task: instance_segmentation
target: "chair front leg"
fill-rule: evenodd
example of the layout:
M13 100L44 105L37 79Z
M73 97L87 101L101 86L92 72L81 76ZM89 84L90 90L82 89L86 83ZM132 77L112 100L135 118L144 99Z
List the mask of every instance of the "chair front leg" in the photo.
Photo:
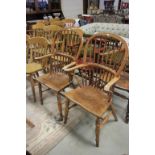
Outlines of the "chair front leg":
M32 91L34 100L34 102L36 102L36 98L35 89L35 83L33 77L32 73L31 75L30 73L30 79Z
M63 121L62 107L61 99L61 95L59 94L57 94L58 108L60 116L58 119L58 121Z
M66 102L65 109L64 120L64 124L68 123L67 122L68 115L69 109L69 102L68 98Z
M96 121L96 147L99 147L99 143L100 129L100 120L101 122L100 118L97 118Z
M126 114L126 117L125 120L127 124L129 121L129 98L128 101Z
M111 110L113 115L115 119L115 121L118 121L118 119L114 108L113 105L110 105Z

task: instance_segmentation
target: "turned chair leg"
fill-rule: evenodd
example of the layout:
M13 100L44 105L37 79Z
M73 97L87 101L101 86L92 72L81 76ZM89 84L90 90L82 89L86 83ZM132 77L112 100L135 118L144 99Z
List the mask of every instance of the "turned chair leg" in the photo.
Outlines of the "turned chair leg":
M60 116L58 120L58 121L62 121L63 119L62 109L61 96L60 94L57 94L58 108Z
M112 113L115 119L115 121L118 121L118 119L114 108L112 104L110 107L112 111Z
M39 88L39 93L41 105L43 105L42 90L42 85L39 83L38 82Z
M36 102L36 98L35 89L35 84L34 80L32 76L32 75L31 73L30 78L31 86L34 100L34 102Z
M69 109L69 102L68 98L66 102L65 109L64 120L64 124L68 123L67 122L68 115Z
M129 121L129 98L128 101L126 114L126 117L125 120L127 124Z
M96 147L99 147L99 143L100 129L100 119L98 117L96 120Z

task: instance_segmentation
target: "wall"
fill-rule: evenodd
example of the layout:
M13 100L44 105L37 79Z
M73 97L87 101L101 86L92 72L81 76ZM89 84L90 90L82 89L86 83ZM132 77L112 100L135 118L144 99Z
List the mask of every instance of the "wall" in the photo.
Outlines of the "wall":
M77 18L78 13L79 14L83 14L83 0L61 0L61 6L63 13L66 19L67 18Z

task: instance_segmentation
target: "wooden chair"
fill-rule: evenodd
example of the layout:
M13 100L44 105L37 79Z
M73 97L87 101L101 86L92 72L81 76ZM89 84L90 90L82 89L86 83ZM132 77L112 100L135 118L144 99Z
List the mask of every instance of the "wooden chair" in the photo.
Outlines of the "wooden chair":
M36 57L38 57L48 55L49 51L48 50L48 42L45 38L41 37L32 37L34 38L29 38L27 41L27 52L31 53L29 54L31 55L26 57L31 59L25 61L27 62L26 66L26 74L29 79L31 83L32 92L33 94L34 102L36 102L35 87L35 80L34 80L38 75L39 77L39 73L38 72L42 70L46 70L44 69L47 68L48 64L48 60L47 59L41 60L43 59L36 59Z
M63 29L63 28L57 25L50 25L46 26L43 28L44 32L44 36L48 41L50 45L52 43L54 39L55 33Z
M63 28L65 27L65 23L61 20L57 20L59 21L50 21L50 25L57 25Z
M112 89L114 85L120 78L120 74L126 63L128 55L128 48L125 41L117 35L104 33L93 35L93 36L89 38L87 42L84 50L84 54L82 62L78 62L74 63L68 65L63 68L66 72L70 73L71 72L76 71L76 76L79 76L77 82L79 83L79 87L63 94L67 99L65 111L65 118L64 122L66 124L69 110L75 105L70 105L70 100L74 103L92 114L96 117L96 146L99 147L99 138L100 128L108 121L111 114L112 114L117 122L117 117L114 109L112 103L112 93L113 95ZM80 53L78 53L78 58Z
M28 33L33 37L38 37L36 36L44 37L44 33L43 29L46 25L42 22L39 22L33 25L32 26L32 30L28 30L27 33Z
M43 104L42 92L42 85L43 85L56 92L57 95L58 107L60 118L57 120L62 121L63 119L62 111L61 98L60 91L64 90L64 89L70 85L72 77L72 76L70 73L69 75L65 73L62 69L65 65L70 64L70 63L75 61L74 53L75 54L77 54L82 46L82 39L75 31L69 30L61 30L55 34L54 43L51 48L52 48L51 51L54 51L50 58L50 66L49 73L46 74L37 78L37 80L39 84L39 92L40 96L41 104ZM75 44L77 45L74 51L68 50L68 45L70 45L71 44ZM76 48L76 52L75 50Z
M80 36L83 37L84 31L82 29L78 28L70 28L73 30L77 32L77 34L78 32Z
M35 29L44 29L42 28L46 25L42 22L39 22L33 25L32 26L33 31Z

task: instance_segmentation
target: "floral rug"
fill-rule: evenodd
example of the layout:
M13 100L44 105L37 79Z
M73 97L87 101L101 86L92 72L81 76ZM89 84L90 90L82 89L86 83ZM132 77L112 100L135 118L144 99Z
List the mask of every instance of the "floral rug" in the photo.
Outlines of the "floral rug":
M54 104L51 106L56 108L52 111L36 103L27 103L26 108L27 108L26 117L33 125L33 126L28 123L26 125L26 150L30 152L33 155L44 155L59 143L71 130L73 128L77 125L80 120L82 116L82 114L78 109L74 108L70 111L67 124L65 126L63 122L56 122L55 118L53 117L56 115L57 111L56 109L57 105L55 104Z

